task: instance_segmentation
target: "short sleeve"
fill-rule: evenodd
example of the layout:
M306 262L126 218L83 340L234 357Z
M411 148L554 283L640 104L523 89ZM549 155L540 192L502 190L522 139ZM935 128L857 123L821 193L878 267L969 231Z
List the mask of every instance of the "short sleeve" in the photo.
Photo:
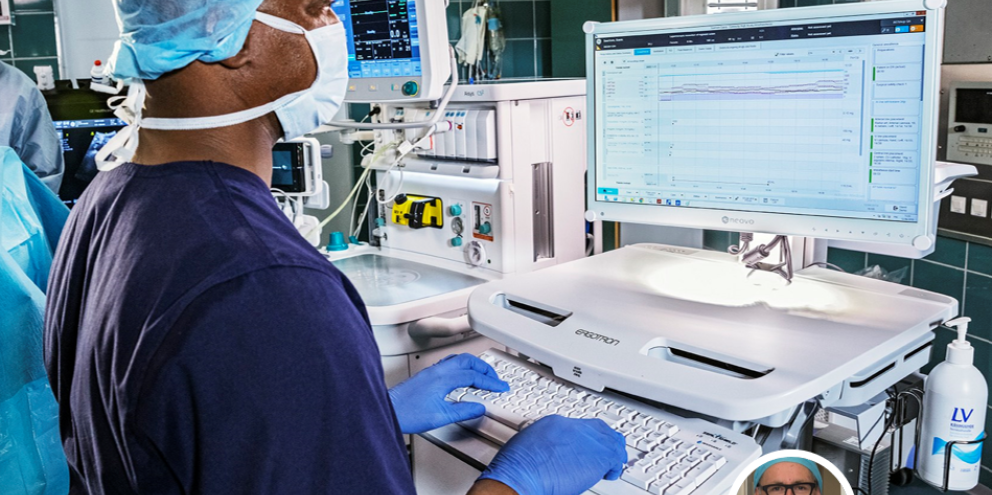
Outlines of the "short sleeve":
M138 493L413 493L409 464L385 385L378 349L367 321L346 290L347 283L335 271L283 266L254 272L210 288L184 310L147 365L134 406L132 460L138 466L159 465L168 467L158 471L134 473L133 483Z

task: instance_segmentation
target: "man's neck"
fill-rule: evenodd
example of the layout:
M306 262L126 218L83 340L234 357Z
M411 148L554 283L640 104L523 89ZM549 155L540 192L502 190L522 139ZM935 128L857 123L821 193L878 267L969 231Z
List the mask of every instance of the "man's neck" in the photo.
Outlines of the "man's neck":
M146 129L141 129L139 146L133 162L144 165L156 165L184 161L210 161L226 163L249 171L257 175L267 184L271 183L272 166L271 149L279 137L274 129L279 129L277 120L273 126L274 115L270 114L253 121L229 127L192 131L169 131Z

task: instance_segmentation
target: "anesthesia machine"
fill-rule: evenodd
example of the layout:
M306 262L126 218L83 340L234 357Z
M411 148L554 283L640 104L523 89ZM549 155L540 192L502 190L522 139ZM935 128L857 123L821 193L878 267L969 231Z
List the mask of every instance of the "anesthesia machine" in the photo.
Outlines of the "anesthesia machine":
M363 142L363 173L346 204L357 203L361 189L368 189L369 203L361 212L350 233L333 233L325 255L352 281L365 301L390 387L453 352L480 352L496 344L478 337L468 324L466 305L470 291L478 285L514 273L531 271L582 257L586 250L583 189L585 172L585 85L583 80L565 80L459 85L447 37L443 2L428 0L389 2L387 11L372 12L357 1L339 0L331 4L345 26L349 40L349 76L348 101L372 103L372 110L364 122L332 122L329 127L341 132L342 142ZM356 236L367 221L372 230L369 243L357 243Z

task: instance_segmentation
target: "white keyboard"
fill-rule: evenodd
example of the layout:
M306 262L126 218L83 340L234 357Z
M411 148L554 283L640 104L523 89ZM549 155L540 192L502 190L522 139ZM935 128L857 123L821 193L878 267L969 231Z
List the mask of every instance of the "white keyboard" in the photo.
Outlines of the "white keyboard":
M650 494L669 495L723 495L729 491L736 477L747 464L761 455L761 448L749 437L700 419L680 417L610 392L595 392L569 383L554 376L550 370L501 351L491 349L479 356L494 367L502 379L510 384L510 392L496 393L470 388L460 388L448 395L448 401L475 402L485 405L487 411L484 417L460 423L464 427L501 445L505 444L513 435L541 417L554 414L575 418L599 418L624 435L627 443L628 463L619 481L600 481L591 491L605 495Z

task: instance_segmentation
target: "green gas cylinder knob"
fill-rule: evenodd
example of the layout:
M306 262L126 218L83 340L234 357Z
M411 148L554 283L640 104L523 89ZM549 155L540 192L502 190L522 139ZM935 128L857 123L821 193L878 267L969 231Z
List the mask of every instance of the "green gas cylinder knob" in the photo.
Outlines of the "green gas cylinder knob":
M451 245L454 247L461 247L463 243L463 240L461 236L459 236L451 239Z
M460 204L454 204L449 207L449 211L452 216L460 216L462 213L462 208Z
M490 234L492 230L492 228L489 222L484 222L479 228L479 233L486 235Z

